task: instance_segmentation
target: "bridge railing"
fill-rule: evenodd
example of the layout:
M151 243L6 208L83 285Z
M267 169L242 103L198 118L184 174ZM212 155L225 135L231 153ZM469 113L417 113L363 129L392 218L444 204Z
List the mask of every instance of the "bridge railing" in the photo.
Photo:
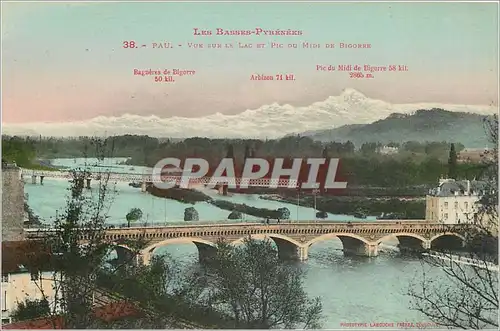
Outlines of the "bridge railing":
M339 222L332 221L328 222L320 222L308 221L284 223L279 224L275 223L268 225L258 221L250 222L225 222L221 223L213 222L195 222L170 223L167 225L155 225L143 226L139 225L128 227L109 228L108 231L115 231L145 229L172 229L187 228L191 230L198 228L208 228L212 227L217 228L235 227L244 226L269 226L273 228L291 227L291 228L304 226L307 227L318 228L331 227L336 229L341 228L348 230L352 228L368 230L373 228L383 230L389 230L393 231L398 230L408 231L419 229L423 229L436 230L446 232L450 231L467 229L469 225L465 224L449 226L444 224L421 222L418 224L415 222L410 223L396 222ZM26 234L30 237L36 237L45 233L49 233L58 230L48 227L36 228L25 229Z
M110 180L123 181L130 181L153 182L159 183L168 182L178 185L187 180L186 176L179 175L162 174L160 179L155 176L152 176L152 171L148 171L147 173L133 173L91 170L89 178L96 179L103 177L103 176ZM251 179L249 178L244 181L250 186L266 187L275 185L278 187L288 187L293 188L298 186L298 180L279 178L280 179L269 178ZM43 176L49 178L71 178L72 176L71 171L46 171L25 169L23 168L21 173L28 175ZM223 183L227 181L227 178L223 177L211 177L206 176L201 178L193 177L189 178L189 184L210 184ZM243 178L231 178L228 184L238 186L242 184Z
M136 223L131 223L130 226L126 223L110 223L106 224L107 228L115 229L132 228L151 228L175 226L186 226L209 225L219 226L228 225L259 224L266 224L266 219L245 219L243 220L222 220L190 221L177 220L171 221L155 221ZM424 220L393 220L375 221L371 222L367 221L327 220L280 220L280 223L277 223L277 220L270 220L268 224L324 224L332 225L333 224L343 225L347 224L356 225L364 224L379 225L412 225L431 224ZM43 224L36 227L27 229L31 230L52 228L52 224Z

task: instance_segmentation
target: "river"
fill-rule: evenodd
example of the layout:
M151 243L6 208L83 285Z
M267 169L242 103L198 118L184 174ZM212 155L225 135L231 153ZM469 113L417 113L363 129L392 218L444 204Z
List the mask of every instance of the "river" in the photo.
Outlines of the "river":
M323 329L342 329L341 323L396 323L400 322L417 323L431 322L420 313L410 309L410 298L406 295L412 283L417 282L422 273L422 265L417 259L400 256L396 248L397 240L384 243L381 247L379 256L374 258L343 257L340 240L334 239L315 244L310 248L308 261L299 264L306 272L305 286L310 296L321 296L324 312ZM127 212L133 207L142 208L146 221L164 224L182 222L185 208L191 206L175 201L154 197L124 183L117 183L112 194L114 201L109 211L109 224L123 224ZM69 185L68 180L44 178L44 185L34 184L26 178L25 191L28 195L28 202L33 211L48 223L56 216L56 210L62 210L65 205ZM291 212L291 220L314 220L315 211L310 208L259 199L256 195L234 195L229 197L220 197L235 202L262 208L276 209L280 207L287 207ZM171 245L158 249L158 253L165 252L185 262L193 262L198 258L195 244ZM196 203L195 208L199 213L200 221L226 220L229 212L206 203ZM107 169L114 172L133 173L143 173L149 169L144 167L118 165L124 158L105 159L106 168L99 167L93 169ZM85 164L95 164L98 160L70 159L55 159L52 164L60 166L77 167ZM352 216L330 214L327 221L354 220ZM246 215L245 220L257 220L254 217ZM216 195L212 190L204 193Z

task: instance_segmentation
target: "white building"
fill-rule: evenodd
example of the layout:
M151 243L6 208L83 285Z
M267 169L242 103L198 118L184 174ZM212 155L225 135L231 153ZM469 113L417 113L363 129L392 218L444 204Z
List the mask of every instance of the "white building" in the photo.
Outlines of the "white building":
M17 307L19 302L23 302L27 299L33 300L47 298L52 311L55 302L54 273L50 271L50 256L38 245L28 241L8 241L2 243L2 268L1 291L1 312L2 324L7 324L12 322L11 314Z
M381 154L387 155L396 154L399 152L399 148L397 147L393 147L385 145L379 148L378 149L378 153Z
M462 181L456 181L452 179L440 179L438 187L430 191L426 198L426 220L430 222L449 224L471 223L474 222L474 216L478 209L478 203L479 199L486 187L486 182L464 180Z

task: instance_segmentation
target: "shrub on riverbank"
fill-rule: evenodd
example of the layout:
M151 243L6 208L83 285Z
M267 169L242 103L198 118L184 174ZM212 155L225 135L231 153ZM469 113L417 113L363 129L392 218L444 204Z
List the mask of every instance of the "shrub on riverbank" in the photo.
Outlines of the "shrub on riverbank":
M241 212L237 211L233 211L228 215L228 219L241 219L243 218L243 214Z
M212 200L212 198L205 194L196 190L179 188L160 189L150 184L147 188L147 192L156 197L166 198L178 201L184 203L188 203L193 204L197 202L201 202L208 201Z
M277 209L277 210L280 214L280 215L279 219L283 219L286 220L290 219L290 211L289 209L285 207L282 207Z
M198 221L199 219L199 215L197 211L194 207L189 207L184 210L184 221Z
M236 211L241 213L258 217L263 218L279 219L281 215L281 212L277 210L273 210L264 208L258 208L246 205L247 204L237 204L224 200L216 200L211 202L215 206L222 209L228 210L232 212Z

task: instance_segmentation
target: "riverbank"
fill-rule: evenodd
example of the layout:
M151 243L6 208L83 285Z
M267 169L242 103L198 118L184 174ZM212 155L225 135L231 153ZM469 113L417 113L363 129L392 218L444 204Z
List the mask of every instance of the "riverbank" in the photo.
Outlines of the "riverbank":
M336 196L347 197L358 197L381 198L398 198L403 197L406 199L417 199L424 198L431 186L427 185L423 185L404 187L399 187L395 188L389 187L355 186L349 186L345 189L341 190ZM228 193L253 194L257 194L264 195L275 194L287 196L297 196L297 190L295 189L279 188L275 189L260 187L251 187L247 189L228 189ZM311 195L313 194L307 193L303 195Z
M175 188L167 189L160 189L150 184L147 188L147 192L156 197L174 200L187 204L196 205L197 202L206 202L218 208L229 211L228 219L241 219L243 214L249 215L265 219L265 218L276 219L285 219L286 216L281 209L272 210L272 209L254 207L249 205L230 202L226 200L221 200L215 199L205 194L205 193L190 189Z
M152 185L148 185L146 189L147 192L156 197L164 198L169 199L175 200L183 203L190 204L194 204L197 202L209 202L213 199L205 194L201 192L191 189L176 188L164 189L160 189Z
M314 196L309 195L307 196L300 196L299 204L308 207L312 208L316 205L316 210L334 214L352 215L358 217L362 215L369 216L375 216L384 218L399 219L425 219L425 199L413 200L407 200L392 198L372 198L350 197L341 197L317 196L315 204ZM281 195L261 196L260 199L266 200L293 204L297 204L297 195L293 196L294 197Z
M301 206L312 208L316 207L316 211L324 213L347 215L353 216L359 218L364 218L370 216L389 219L425 219L425 198L421 197L385 197L345 196L316 196L316 200L313 194L300 194L298 204ZM276 209L258 208L247 204L235 203L224 200L215 199L202 192L191 189L172 188L164 190L150 185L146 190L152 195L157 197L175 200L187 204L195 204L198 202L207 202L218 208L230 211L231 213L236 212L261 218L284 219L283 215ZM259 196L260 199L290 204L297 205L297 191L293 192L280 190L279 194L268 194ZM318 213L318 218L322 214Z

